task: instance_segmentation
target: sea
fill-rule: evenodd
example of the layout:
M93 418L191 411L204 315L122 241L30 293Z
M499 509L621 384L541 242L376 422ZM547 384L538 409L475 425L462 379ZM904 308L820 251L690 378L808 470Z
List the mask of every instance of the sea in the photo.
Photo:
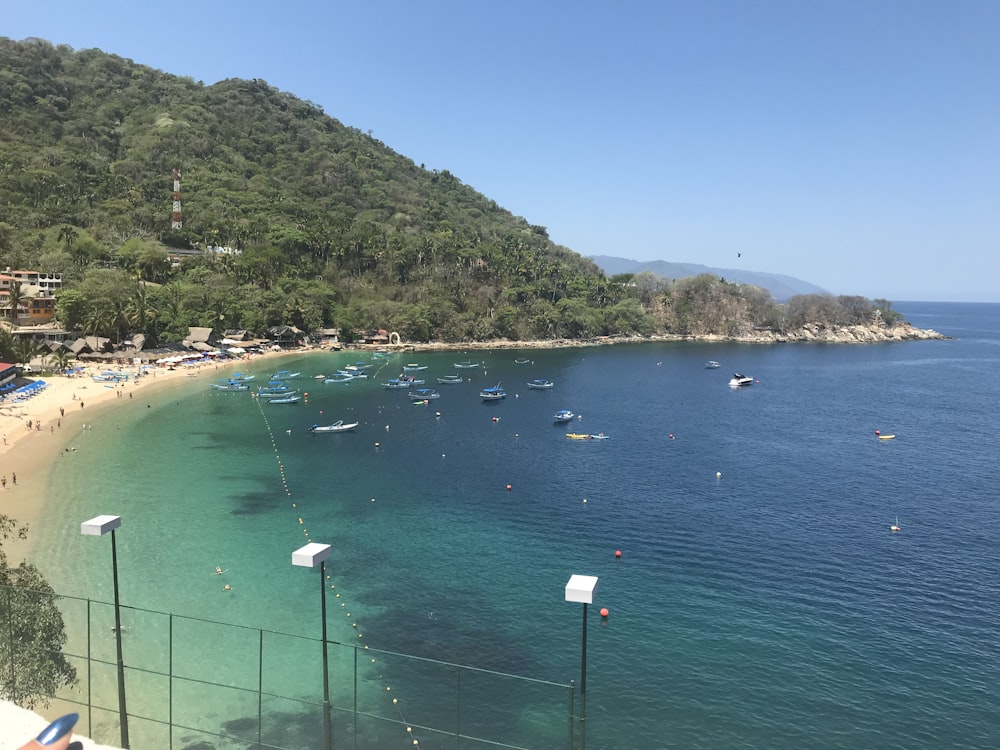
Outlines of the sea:
M362 711L396 717L400 723L373 723L361 739L340 711L333 722L337 747L421 748L565 747L571 711L575 747L618 749L929 750L1000 747L1000 304L901 302L894 305L912 324L950 336L944 340L859 345L672 342L555 349L412 353L374 361L370 353L322 351L247 364L259 384L277 367L301 373L293 382L309 399L294 405L264 405L245 393L216 393L211 369L178 386L115 407L70 438L52 476L46 515L59 522L39 524L36 561L63 596L72 651L114 654L106 602L113 601L109 540L80 535L79 522L102 513L122 516L116 539L133 737L157 730L140 717L162 717L164 683L153 674L166 665L208 682L263 684L268 694L291 690L321 701L316 642L324 590L330 639L344 645L331 658L332 701L340 707L359 684ZM177 685L172 696L173 748L243 747L212 736L254 725L259 702ZM321 748L316 715L269 697L259 710L281 730L281 747ZM412 361L441 397L427 403L381 385ZM325 575L290 564L292 551L309 542L332 545ZM369 380L326 384L316 377L357 361L372 365ZM566 585L573 574L598 577L591 606L566 600ZM90 719L103 742L117 741L117 712ZM311 434L310 425L358 421L349 434ZM500 384L508 393L504 401L483 403L479 391ZM177 615L174 647L165 644L165 615ZM479 744L433 730L456 723ZM736 370L755 379L750 388L727 385ZM578 415L569 425L553 423L560 408ZM536 377L555 383L548 391L526 387ZM437 385L443 374L460 374L464 383ZM606 436L601 440L568 440L568 432ZM300 637L303 644L283 646L277 633ZM455 716L467 689L471 715ZM540 683L508 681L492 673L511 673ZM184 716L184 704L201 711L197 722ZM466 674L436 662L476 668Z

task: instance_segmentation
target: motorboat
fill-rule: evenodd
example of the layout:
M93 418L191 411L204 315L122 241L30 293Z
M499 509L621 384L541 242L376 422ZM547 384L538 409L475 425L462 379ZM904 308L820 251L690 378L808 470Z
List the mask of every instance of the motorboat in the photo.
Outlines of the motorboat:
M350 431L357 427L360 424L358 422L345 424L343 420L339 420L331 425L319 425L315 424L310 427L308 431L315 433L329 433Z
M710 360L705 363L705 369L717 369L721 367L721 362Z
M487 402L492 401L497 401L506 398L506 392L499 385L485 388L479 393L482 400Z
M437 382L440 384L455 384L464 382L463 378L458 375L445 375L437 377Z
M284 380L297 378L301 376L301 372L294 372L287 370L281 370L271 375L270 378L272 380Z
M293 395L291 396L282 396L278 398L273 398L265 399L265 402L269 404L290 404L297 403L302 400L302 396Z
M403 368L404 372L409 372L422 371L428 369L428 365L422 365L418 363L409 363L405 364Z
M266 392L258 393L258 398L270 401L275 399L292 397L298 395L298 390L287 390L280 392Z
M352 375L344 373L338 373L322 379L325 384L334 383L344 383L353 381L356 378Z
M479 363L475 363L467 360L463 362L454 363L454 367L460 369L473 369L479 367Z
M735 372L731 380L729 381L729 385L734 388L749 386L753 385L754 381L752 377L746 376L739 373Z
M248 375L241 373L232 373L230 380L235 381L242 382L246 382L254 380L256 376L254 375Z
M527 384L528 387L534 389L550 389L554 387L554 382L544 379L539 378L529 381Z
M531 360L524 358L516 358L514 361L515 364L521 365L525 364L529 364Z
M423 379L418 379L411 375L407 375L403 374L396 378L390 380L383 384L385 388L392 389L407 389L416 386L423 385L427 382Z
M416 400L432 400L440 398L440 393L433 389L427 388L418 388L409 392L409 397Z
M553 418L555 423L563 423L571 421L575 418L575 414L571 411L567 409L564 409L557 411Z
M230 392L238 392L249 391L250 386L236 381L225 381L227 382L215 383L210 384L213 389Z

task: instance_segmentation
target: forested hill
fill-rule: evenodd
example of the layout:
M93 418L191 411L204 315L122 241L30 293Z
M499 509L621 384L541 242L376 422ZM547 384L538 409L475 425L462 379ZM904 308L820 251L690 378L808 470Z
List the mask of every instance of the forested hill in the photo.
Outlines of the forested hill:
M694 283L606 276L593 262L550 241L545 230L511 214L446 171L428 171L355 127L344 126L315 105L256 80L227 80L207 86L97 50L75 50L40 40L0 40L0 265L62 273L68 284L56 300L60 322L114 338L141 331L152 342L182 338L190 325L256 330L282 322L308 329L337 326L346 333L386 326L412 340L475 340L577 337L621 333L721 333L784 325L784 314L763 290L710 279ZM171 229L173 170L180 169L183 229ZM202 250L209 247L233 248L237 253L187 255L179 266L169 260L170 250ZM712 309L711 321L698 318L700 309Z

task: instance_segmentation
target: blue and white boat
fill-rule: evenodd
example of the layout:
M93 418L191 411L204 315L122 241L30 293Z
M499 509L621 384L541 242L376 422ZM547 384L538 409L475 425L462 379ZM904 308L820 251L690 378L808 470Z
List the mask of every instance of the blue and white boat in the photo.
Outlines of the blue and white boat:
M280 392L263 392L258 394L258 397L265 400L271 400L291 397L298 394L298 390L287 390Z
M325 384L334 383L346 383L351 382L355 379L352 375L343 373L338 373L322 379Z
M392 389L408 389L414 386L424 385L427 382L423 379L418 379L411 375L404 375L406 374L398 376L400 377L392 379L383 384L385 388Z
M251 381L255 379L255 375L246 375L242 373L233 373L230 380L241 382L247 382Z
M713 360L706 361L705 368L708 369L717 369L721 367L721 363Z
M753 385L754 381L752 377L746 376L738 372L737 371L729 382L730 387L735 388L749 386Z
M454 363L454 367L458 369L474 369L479 367L479 363L475 363L468 360L462 362Z
M409 397L416 400L432 400L440 398L440 393L433 389L427 388L417 388L409 392Z
M571 410L565 409L557 411L553 418L555 423L565 423L573 420L576 416Z
M265 402L269 404L290 404L297 403L302 400L302 396L294 395L284 396L276 398L265 399Z
M554 387L554 382L544 379L539 378L531 380L527 383L528 387L534 389L550 389Z
M246 384L233 381L225 381L223 382L210 384L213 389L230 392L240 392L249 391L250 386Z
M506 398L506 392L498 384L497 386L484 388L480 393L480 397L484 402L497 401Z
M405 364L403 368L404 372L409 372L422 371L428 369L428 365L422 365L418 363L409 363Z
M463 378L458 375L445 375L437 377L437 382L440 384L456 384L464 382Z
M285 380L297 378L301 376L301 372L294 372L287 370L281 370L269 376L271 380Z
M341 420L329 425L321 425L315 424L310 427L308 431L315 433L330 433L351 431L359 425L359 422L351 423L346 423L342 420Z
M286 393L291 390L289 386L280 381L270 381L266 386L262 386L258 390L259 395L274 393Z

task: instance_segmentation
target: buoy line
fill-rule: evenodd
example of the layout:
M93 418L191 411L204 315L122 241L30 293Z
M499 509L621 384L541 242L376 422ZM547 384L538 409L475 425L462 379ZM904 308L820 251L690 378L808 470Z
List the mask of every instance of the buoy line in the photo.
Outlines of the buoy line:
M271 442L278 468L282 486L287 496L291 497L292 493L287 480L283 463L275 437L274 432L267 415L262 406L260 399L254 399L262 417ZM403 726L414 747L419 746L419 740L414 733L413 727L407 720L403 712L398 698L391 696L391 705L395 708L399 722ZM341 601L340 606L359 640L363 639L364 634L357 622L352 617L352 613L348 611L346 602ZM296 502L292 502L291 507L296 513L297 522L301 527L307 543L312 541L304 520ZM331 576L328 572L325 579L329 584L329 588L336 599L341 599L341 594L335 590L335 586L331 581ZM392 685L384 684L387 697L392 695ZM370 649L366 642L362 647L366 652ZM376 659L370 656L370 664L376 664ZM384 681L384 674L378 673L379 678Z

